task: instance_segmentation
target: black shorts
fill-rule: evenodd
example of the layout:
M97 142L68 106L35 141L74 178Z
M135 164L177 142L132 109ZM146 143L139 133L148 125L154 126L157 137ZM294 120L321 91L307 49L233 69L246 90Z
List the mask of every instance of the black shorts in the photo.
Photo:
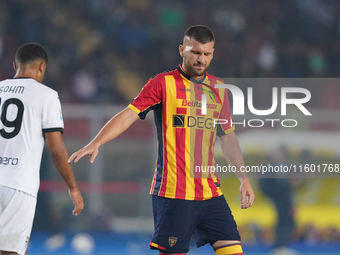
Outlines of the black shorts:
M153 195L152 200L155 233L150 243L150 249L157 249L165 253L187 253L189 250L189 240L193 234L198 248L208 243L212 245L219 240L235 240L240 241L240 236L236 224L229 207L223 195L208 200L200 201L196 201L166 198Z

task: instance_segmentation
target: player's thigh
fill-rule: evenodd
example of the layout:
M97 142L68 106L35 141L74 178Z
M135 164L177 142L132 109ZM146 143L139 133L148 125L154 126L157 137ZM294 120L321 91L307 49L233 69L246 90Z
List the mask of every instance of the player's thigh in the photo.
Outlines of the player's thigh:
M12 252L24 255L27 248L32 228L36 204L36 198L23 192L13 189L1 186L0 187L0 246L0 250L4 252Z
M202 246L208 243L213 246L217 241L222 241L227 244L236 243L240 242L240 236L238 231L237 226L230 209L223 195L206 201L205 202L204 210L202 208L202 217L195 230L194 234L196 241L198 247Z
M199 203L196 201L192 201L177 199L172 199L156 196L152 196L153 211L155 232L150 244L150 249L156 249L168 253L186 253L189 249L189 242L195 228L199 219Z

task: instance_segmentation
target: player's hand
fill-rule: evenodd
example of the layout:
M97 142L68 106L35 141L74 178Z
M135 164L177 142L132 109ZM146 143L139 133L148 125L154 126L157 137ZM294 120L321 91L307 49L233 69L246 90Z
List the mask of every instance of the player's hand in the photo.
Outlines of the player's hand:
M70 199L71 198L75 206L74 210L72 212L73 215L78 216L83 209L84 208L84 204L82 196L78 188L73 188L75 189L69 190Z
M241 199L241 209L245 209L251 207L253 204L255 197L255 195L253 191L250 183L248 179L243 179L243 180L240 187Z
M78 151L72 154L70 158L68 159L68 163L71 163L72 161L77 162L83 157L86 155L90 155L91 156L90 161L90 163L93 163L98 153L98 146L94 145L95 144L90 143Z

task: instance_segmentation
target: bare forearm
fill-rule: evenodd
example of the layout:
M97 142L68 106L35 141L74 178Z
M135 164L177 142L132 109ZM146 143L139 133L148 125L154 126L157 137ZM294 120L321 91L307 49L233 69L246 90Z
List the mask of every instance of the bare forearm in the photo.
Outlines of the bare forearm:
M60 133L58 132L54 132L45 134L47 147L49 151L52 160L55 166L62 177L65 181L69 188L71 190L77 187L75 178L73 173L72 168L67 162L67 160L69 156L66 148L63 141Z
M90 155L90 163L93 163L98 153L98 148L109 141L114 139L122 133L136 121L139 117L134 111L129 108L125 108L125 109L116 115L108 121L93 140L88 144L81 149L71 155L72 156L68 159L68 163L71 163L72 161L77 162L85 155Z
M234 132L231 133L218 138L224 155L227 161L231 166L235 166L237 170L235 173L238 178L242 183L245 179L249 180L247 174L240 171L242 166L243 168L245 165L241 150L238 141Z
M91 144L94 144L98 146L98 147L114 139L120 135L138 119L139 119L138 115L130 109L128 108L127 108L122 111L110 119L91 142Z
M60 148L52 150L50 150L50 154L53 162L58 171L66 183L69 189L71 190L77 187L76 181L70 164L67 163L67 162L69 155L65 147L64 148Z
M68 156L69 156L67 150L65 146L60 132L45 133L46 143L51 156L52 160L58 171L66 183L69 189L69 194L75 206L73 213L76 217L81 212L84 206L82 195L77 187L76 181L71 167L67 162Z
M220 144L224 155L229 164L236 167L236 171L235 173L241 183L240 189L241 197L241 208L244 209L251 207L254 201L255 196L250 183L248 177L246 173L241 171L242 167L244 167L244 162L240 147L238 141L234 132L229 133L231 134L227 134L219 138Z

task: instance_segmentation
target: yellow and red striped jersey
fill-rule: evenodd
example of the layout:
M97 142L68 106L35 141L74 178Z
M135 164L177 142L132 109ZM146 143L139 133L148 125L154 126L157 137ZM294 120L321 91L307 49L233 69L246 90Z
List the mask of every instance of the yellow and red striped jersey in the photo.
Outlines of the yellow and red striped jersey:
M139 94L128 107L137 113L142 120L150 110L154 110L154 118L157 131L158 147L158 157L151 187L150 194L170 198L192 200L203 200L222 195L220 184L217 174L207 170L210 166L215 166L214 151L214 146L216 135L221 136L235 130L231 122L231 116L227 89L215 88L215 84L224 84L223 80L217 78L206 73L202 79L198 80L190 77L180 66L150 78ZM206 94L206 114L202 114L202 94ZM229 120L226 124L213 125L215 119Z

